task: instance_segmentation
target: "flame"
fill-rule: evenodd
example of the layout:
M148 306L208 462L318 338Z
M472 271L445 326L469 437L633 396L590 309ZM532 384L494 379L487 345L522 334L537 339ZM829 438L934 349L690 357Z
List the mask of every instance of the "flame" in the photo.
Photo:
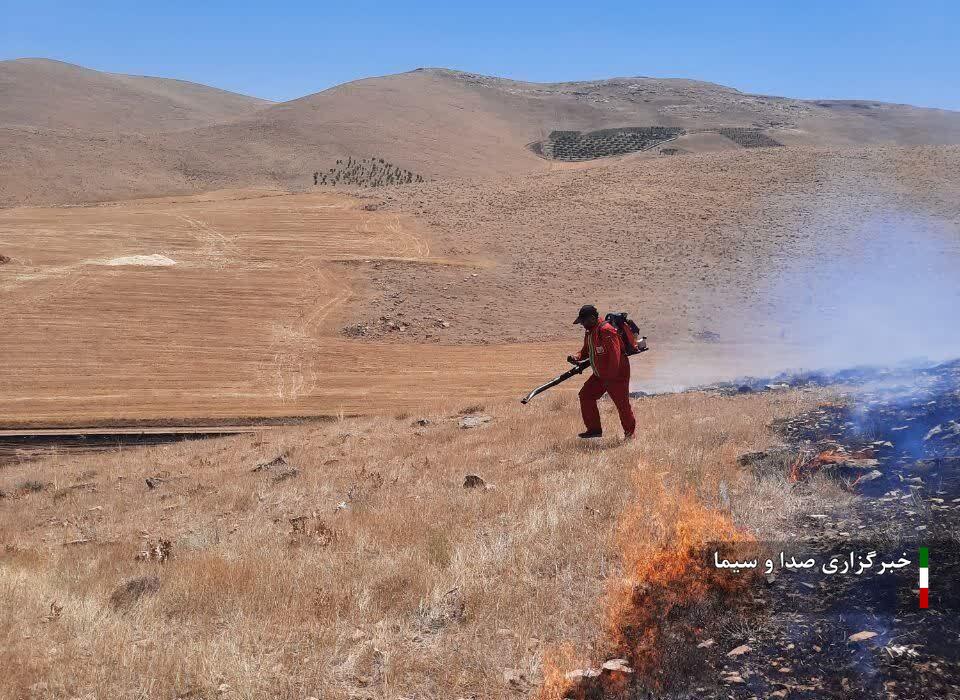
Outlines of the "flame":
M657 507L662 516L655 531L651 531L649 495L626 511L619 524L615 543L621 559L623 576L610 584L605 594L604 639L606 658L617 657L626 659L633 670L633 675L605 671L588 679L567 673L574 659L571 646L567 645L546 662L539 700L557 700L564 698L618 697L625 692L632 678L653 687L662 687L665 674L661 663L664 633L693 635L698 631L683 623L682 611L714 594L726 595L742 589L749 580L745 575L734 575L711 566L702 549L710 542L740 543L755 541L735 526L725 514L703 507L693 496L672 494L665 490ZM639 479L637 493L650 494L649 488L640 488ZM646 468L641 464L638 476Z
M790 482L797 482L810 477L826 465L842 464L852 460L873 458L875 453L872 449L867 448L851 452L847 452L840 449L828 449L815 454L808 452L801 452L791 466L789 476Z

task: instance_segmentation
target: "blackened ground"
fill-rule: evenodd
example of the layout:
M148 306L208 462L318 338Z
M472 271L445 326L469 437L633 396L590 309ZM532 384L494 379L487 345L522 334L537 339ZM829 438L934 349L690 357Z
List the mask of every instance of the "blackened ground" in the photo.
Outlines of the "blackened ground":
M960 404L960 361L914 370L853 370L837 375L810 375L743 382L718 389L722 391L757 390L766 386L840 383L853 387L844 403L825 406L776 426L796 455L835 449L852 453L873 449L881 477L850 487L860 496L851 512L810 514L797 527L797 539L778 546L801 559L810 556L820 561L877 551L876 563L909 560L910 564L878 574L876 567L861 576L824 575L823 570L777 572L771 583L759 576L751 609L729 614L727 635L714 639L716 653L703 655L714 666L716 683L698 688L700 697L879 698L960 698ZM918 548L930 548L930 609L918 608ZM852 484L855 475L838 466L834 475ZM727 652L745 643L751 650L730 658ZM762 469L763 455L743 462ZM768 457L783 466L783 455Z

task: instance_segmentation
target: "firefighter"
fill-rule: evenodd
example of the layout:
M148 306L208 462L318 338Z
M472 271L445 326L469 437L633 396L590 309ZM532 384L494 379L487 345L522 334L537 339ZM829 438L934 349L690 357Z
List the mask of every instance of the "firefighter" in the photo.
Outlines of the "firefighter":
M632 439L635 429L635 419L629 399L629 388L630 370L629 357L624 353L618 330L610 323L601 319L595 305L583 305L574 323L582 325L585 331L584 343L580 352L567 358L568 362L578 362L589 359L593 373L584 384L579 393L581 411L586 430L577 436L585 439L602 437L601 421L597 403L604 393L609 394L617 409L626 439Z

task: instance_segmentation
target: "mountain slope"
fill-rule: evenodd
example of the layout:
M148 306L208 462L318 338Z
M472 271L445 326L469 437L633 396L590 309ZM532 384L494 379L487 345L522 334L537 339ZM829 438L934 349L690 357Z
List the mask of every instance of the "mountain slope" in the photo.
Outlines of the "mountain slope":
M106 73L48 59L19 59L0 62L0 126L79 130L83 132L151 132L191 128L248 115L270 102L186 81Z
M0 147L15 165L0 180L0 206L91 201L121 197L158 195L235 186L308 187L313 173L333 166L338 158L376 156L430 178L506 175L572 166L538 157L527 146L557 130L590 130L630 126L668 126L693 131L673 142L679 152L740 148L734 141L718 133L695 133L727 127L745 128L762 133L785 145L807 146L918 145L960 143L960 113L865 101L808 101L749 94L711 83L676 79L628 78L572 83L536 84L440 69L420 69L406 73L356 81L299 99L237 114L224 121L132 138L106 137L94 129L72 128L69 138L49 131L57 125L33 123L29 131L17 126L0 129ZM109 80L156 102L173 90L180 106L195 96L176 81L110 76ZM51 107L62 100L53 89L46 98ZM160 123L180 123L168 111ZM9 108L38 115L41 109ZM653 157L653 152L628 157Z

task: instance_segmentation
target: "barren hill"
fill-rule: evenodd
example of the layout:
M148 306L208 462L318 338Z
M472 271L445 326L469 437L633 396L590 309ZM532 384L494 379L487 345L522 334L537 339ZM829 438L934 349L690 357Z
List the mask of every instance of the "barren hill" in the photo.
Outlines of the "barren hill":
M151 132L191 128L245 116L271 103L263 100L181 80L107 73L53 60L31 58L0 62L0 126L61 130L68 129L83 133L104 132Z
M338 158L378 156L428 178L505 176L569 165L536 154L537 146L557 133L584 131L665 128L676 133L668 152L697 152L769 145L847 146L881 144L914 145L960 143L960 113L873 102L809 101L749 94L715 84L679 79L628 78L572 83L536 84L441 69L420 69L406 73L354 81L313 95L241 114L229 109L230 121L210 120L216 109L202 111L206 124L187 129L131 136L117 126L106 136L98 129L73 128L68 135L44 128L0 128L0 147L11 165L0 182L0 205L62 203L200 191L223 187L252 186L309 187L313 172L333 166ZM178 81L106 76L122 99L152 105L144 110L171 109L169 95L175 92L180 107L190 94ZM64 103L54 90L41 90L51 106ZM177 124L176 110L151 123ZM18 70L37 70L32 62L14 62ZM585 149L586 157L618 151ZM660 151L654 148L639 157L655 157ZM13 114L32 111L20 104Z

